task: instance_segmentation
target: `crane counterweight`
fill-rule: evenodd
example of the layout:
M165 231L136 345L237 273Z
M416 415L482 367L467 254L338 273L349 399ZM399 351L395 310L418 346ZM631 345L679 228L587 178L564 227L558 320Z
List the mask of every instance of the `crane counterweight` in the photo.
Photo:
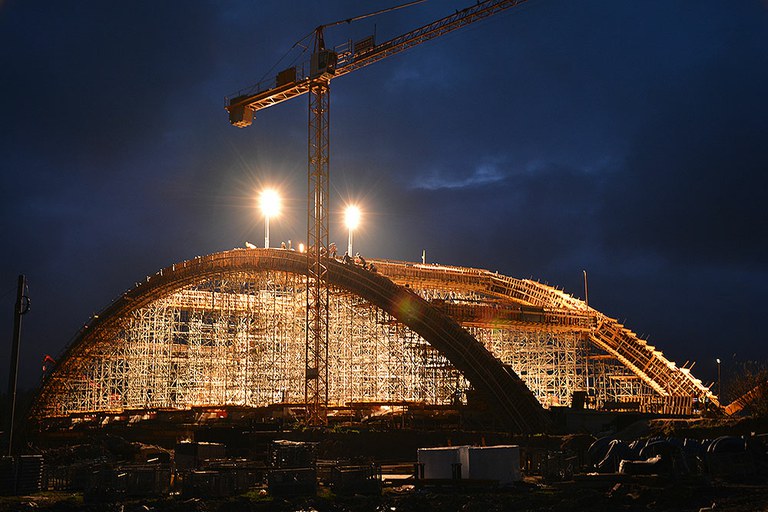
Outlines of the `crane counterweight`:
M253 120L254 112L252 108L245 104L236 104L228 108L229 114L229 120L232 125L239 128L243 128L251 125ZM242 98L234 98L233 102L240 100Z

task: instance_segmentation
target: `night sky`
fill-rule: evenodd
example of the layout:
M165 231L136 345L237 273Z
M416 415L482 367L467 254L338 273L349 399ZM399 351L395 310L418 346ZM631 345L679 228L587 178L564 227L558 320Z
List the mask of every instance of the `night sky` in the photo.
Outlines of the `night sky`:
M582 269L588 272L590 305L625 324L677 362L697 361L693 373L707 383L715 380L715 357L721 357L727 371L736 361L768 359L764 298L768 279L768 2L755 0L604 1L531 0L522 6L342 77L331 82L331 239L344 247L343 206L353 200L364 210L354 247L367 257L419 261L424 248L429 262L484 268L514 277L538 279L583 298ZM263 221L255 205L258 191L265 186L279 187L285 203L281 218L271 220L271 242L304 241L306 228L307 96L258 112L251 128L237 129L228 124L224 97L288 67L299 54L292 45L317 25L392 6L392 1L135 1L131 2L0 0L0 178L2 237L0 268L0 383L5 392L17 274L27 274L33 309L24 317L21 382L28 387L38 383L43 354L59 355L80 327L122 293L161 268L195 256L263 242ZM331 47L375 32L378 43L461 9L474 0L432 0L417 6L326 31L326 43Z

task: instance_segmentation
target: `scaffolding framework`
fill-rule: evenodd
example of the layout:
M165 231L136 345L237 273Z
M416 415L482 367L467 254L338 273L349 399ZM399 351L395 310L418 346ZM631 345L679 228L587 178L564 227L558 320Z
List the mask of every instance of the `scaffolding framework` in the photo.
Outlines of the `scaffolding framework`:
M82 365L82 378L72 381L55 415L101 411L114 411L139 409L238 406L261 407L278 404L304 404L305 325L304 321L305 279L301 276L266 272L255 275L232 275L184 289L135 311L109 341L90 353ZM467 384L444 358L418 335L381 310L343 291L331 290L329 302L330 317L328 402L331 407L341 407L356 403L405 403L448 404L456 393L456 381L466 388Z
M126 299L117 313L105 315L70 348L44 386L33 413L40 418L99 412L232 406L263 407L279 405L306 406L307 276L297 271L282 271L258 267L241 269L235 264L243 253L236 253L224 264L212 259L214 271L198 276L183 263L158 273L163 283L152 295L137 293ZM415 293L459 323L499 361L513 370L544 407L571 405L575 391L586 394L592 407L692 414L696 401L708 397L708 390L629 331L566 294L537 283L520 281L479 270L443 267L419 268L415 265L376 261L381 273ZM471 384L446 357L400 319L345 288L328 287L327 400L329 411L361 404L398 405L457 405L466 403ZM279 250L252 250L257 256L284 257ZM185 276L184 285L178 285L174 273Z

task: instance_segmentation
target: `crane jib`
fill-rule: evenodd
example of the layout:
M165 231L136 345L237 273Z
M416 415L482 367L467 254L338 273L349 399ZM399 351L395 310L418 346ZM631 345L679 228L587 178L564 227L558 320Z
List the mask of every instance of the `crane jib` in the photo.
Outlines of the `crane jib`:
M509 8L514 7L526 2L526 0L487 0L458 11L448 16L377 45L371 35L355 43L352 51L337 53L331 50L323 49L312 55L309 73L299 75L299 70L304 68L291 67L278 73L273 82L268 87L251 94L240 94L228 99L225 107L229 114L231 124L238 127L245 127L251 125L254 112L309 92L311 81L319 78L326 81L353 71L470 24L487 18Z

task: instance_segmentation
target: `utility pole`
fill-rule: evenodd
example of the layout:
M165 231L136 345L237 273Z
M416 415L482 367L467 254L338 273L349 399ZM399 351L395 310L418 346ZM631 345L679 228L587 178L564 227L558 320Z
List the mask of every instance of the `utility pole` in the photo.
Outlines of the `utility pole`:
M22 316L29 311L30 302L29 297L25 294L27 285L25 276L23 274L18 277L17 298L14 310L14 327L10 365L8 393L10 402L10 412L9 416L10 420L8 427L8 456L13 455L13 434L15 418L18 364Z
M587 396L587 400L589 400L589 393L590 389L589 382L589 356L584 358L585 364L585 384ZM584 292L585 296L585 305L588 311L589 310L588 293L588 282L587 273L586 269L583 269Z
M716 361L717 365L718 391L717 396L718 397L718 401L722 403L722 390L721 369L721 359L717 357Z

